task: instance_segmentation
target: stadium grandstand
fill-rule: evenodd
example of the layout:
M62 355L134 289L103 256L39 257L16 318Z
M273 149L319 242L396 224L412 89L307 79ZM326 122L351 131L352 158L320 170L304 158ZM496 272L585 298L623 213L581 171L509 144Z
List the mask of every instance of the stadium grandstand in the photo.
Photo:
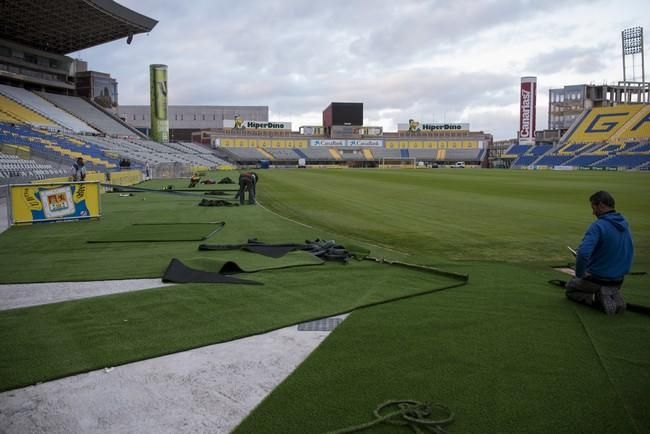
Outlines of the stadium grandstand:
M557 169L626 170L650 170L650 104L637 103L635 104L617 104L612 106L588 108L575 117L574 121L556 144L548 143L524 144L514 143L506 150L504 158L510 159L512 168Z
M212 168L230 164L216 156L210 148L189 143L159 143L149 140L147 136L118 117L116 82L107 74L85 70L85 62L70 58L66 54L123 38L130 43L134 35L151 31L158 22L109 0L57 0L50 2L28 1L2 3L0 34L0 148L3 158L0 168L0 184L20 182L67 174L74 158L83 157L89 170L107 174L121 169L120 161L129 161L129 170L150 166L155 174L157 165L161 166L161 173L187 173L197 167ZM97 81L102 89L92 88ZM170 165L179 169L170 172Z
M439 124L422 124L411 119L408 123L398 124L398 132L384 132L382 127L363 126L363 103L332 103L323 111L323 125L311 126L301 126L298 131L291 131L291 122L256 122L243 119L224 119L223 127L203 130L192 134L192 142L212 147L220 157L239 165L255 165L261 160L268 160L270 164L277 166L294 166L302 162L308 166L387 167L408 167L450 165L459 162L480 167L485 167L488 148L492 141L492 136L483 132L471 132L468 124L453 123ZM347 105L357 111L336 113L337 105Z

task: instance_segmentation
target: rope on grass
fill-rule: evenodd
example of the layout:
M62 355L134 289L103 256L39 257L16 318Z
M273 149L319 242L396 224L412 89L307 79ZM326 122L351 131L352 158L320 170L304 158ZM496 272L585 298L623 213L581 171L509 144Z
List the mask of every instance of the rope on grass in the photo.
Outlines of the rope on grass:
M331 431L325 434L340 434L357 432L365 430L377 424L384 423L396 426L401 426L410 428L415 434L422 434L428 431L443 434L448 434L444 426L452 422L454 418L454 413L445 405L438 403L429 404L413 400L389 400L377 406L373 413L376 419L366 423ZM442 416L437 419L433 418L434 411ZM382 410L390 410L388 413L382 414ZM388 407L397 407L392 410Z

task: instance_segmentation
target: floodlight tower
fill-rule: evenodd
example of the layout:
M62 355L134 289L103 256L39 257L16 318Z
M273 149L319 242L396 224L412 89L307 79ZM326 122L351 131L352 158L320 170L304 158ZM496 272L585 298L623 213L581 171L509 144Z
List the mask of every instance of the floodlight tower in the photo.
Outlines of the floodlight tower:
M625 89L625 102L631 102L631 87L635 87L639 90L638 95L638 102L648 102L648 89L646 88L644 64L643 28L639 26L625 29L621 32L622 42L623 81ZM639 83L636 73L636 68L635 61L640 55L641 64L641 75ZM629 58L632 62L631 78L628 81L626 62L626 58Z

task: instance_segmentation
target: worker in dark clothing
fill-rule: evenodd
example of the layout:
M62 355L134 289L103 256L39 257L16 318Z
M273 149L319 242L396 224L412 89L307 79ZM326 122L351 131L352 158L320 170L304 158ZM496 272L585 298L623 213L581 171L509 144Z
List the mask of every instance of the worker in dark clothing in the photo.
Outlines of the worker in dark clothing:
M235 198L239 198L241 206L243 205L245 200L245 193L248 192L248 204L255 204L256 202L255 198L256 194L256 185L259 178L257 174L253 172L246 172L239 175L239 183L240 189Z
M615 314L625 312L626 304L620 292L624 277L630 270L634 252L632 239L628 223L624 217L616 211L614 198L606 191L598 191L589 198L593 213L597 220L592 223L585 234L576 255L575 277L566 283L566 296L571 300L597 308L608 314Z
M189 186L188 184L188 188L192 188L196 187L196 186L200 180L200 176L196 173L191 176Z
M86 170L83 158L79 156L73 164L72 171L72 181L77 182L81 181L85 181L86 175Z

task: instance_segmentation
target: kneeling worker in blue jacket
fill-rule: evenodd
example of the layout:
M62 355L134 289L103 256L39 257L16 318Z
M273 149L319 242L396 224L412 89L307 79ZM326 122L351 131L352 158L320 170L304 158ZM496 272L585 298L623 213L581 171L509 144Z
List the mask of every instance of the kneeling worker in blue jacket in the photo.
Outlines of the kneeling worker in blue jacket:
M589 226L577 251L576 260L575 277L566 283L566 296L571 300L594 307L603 311L607 314L624 313L626 304L620 292L624 277L630 270L634 253L632 239L628 223L624 217L615 210L615 200L607 191L598 191L589 198L593 212L597 219Z

